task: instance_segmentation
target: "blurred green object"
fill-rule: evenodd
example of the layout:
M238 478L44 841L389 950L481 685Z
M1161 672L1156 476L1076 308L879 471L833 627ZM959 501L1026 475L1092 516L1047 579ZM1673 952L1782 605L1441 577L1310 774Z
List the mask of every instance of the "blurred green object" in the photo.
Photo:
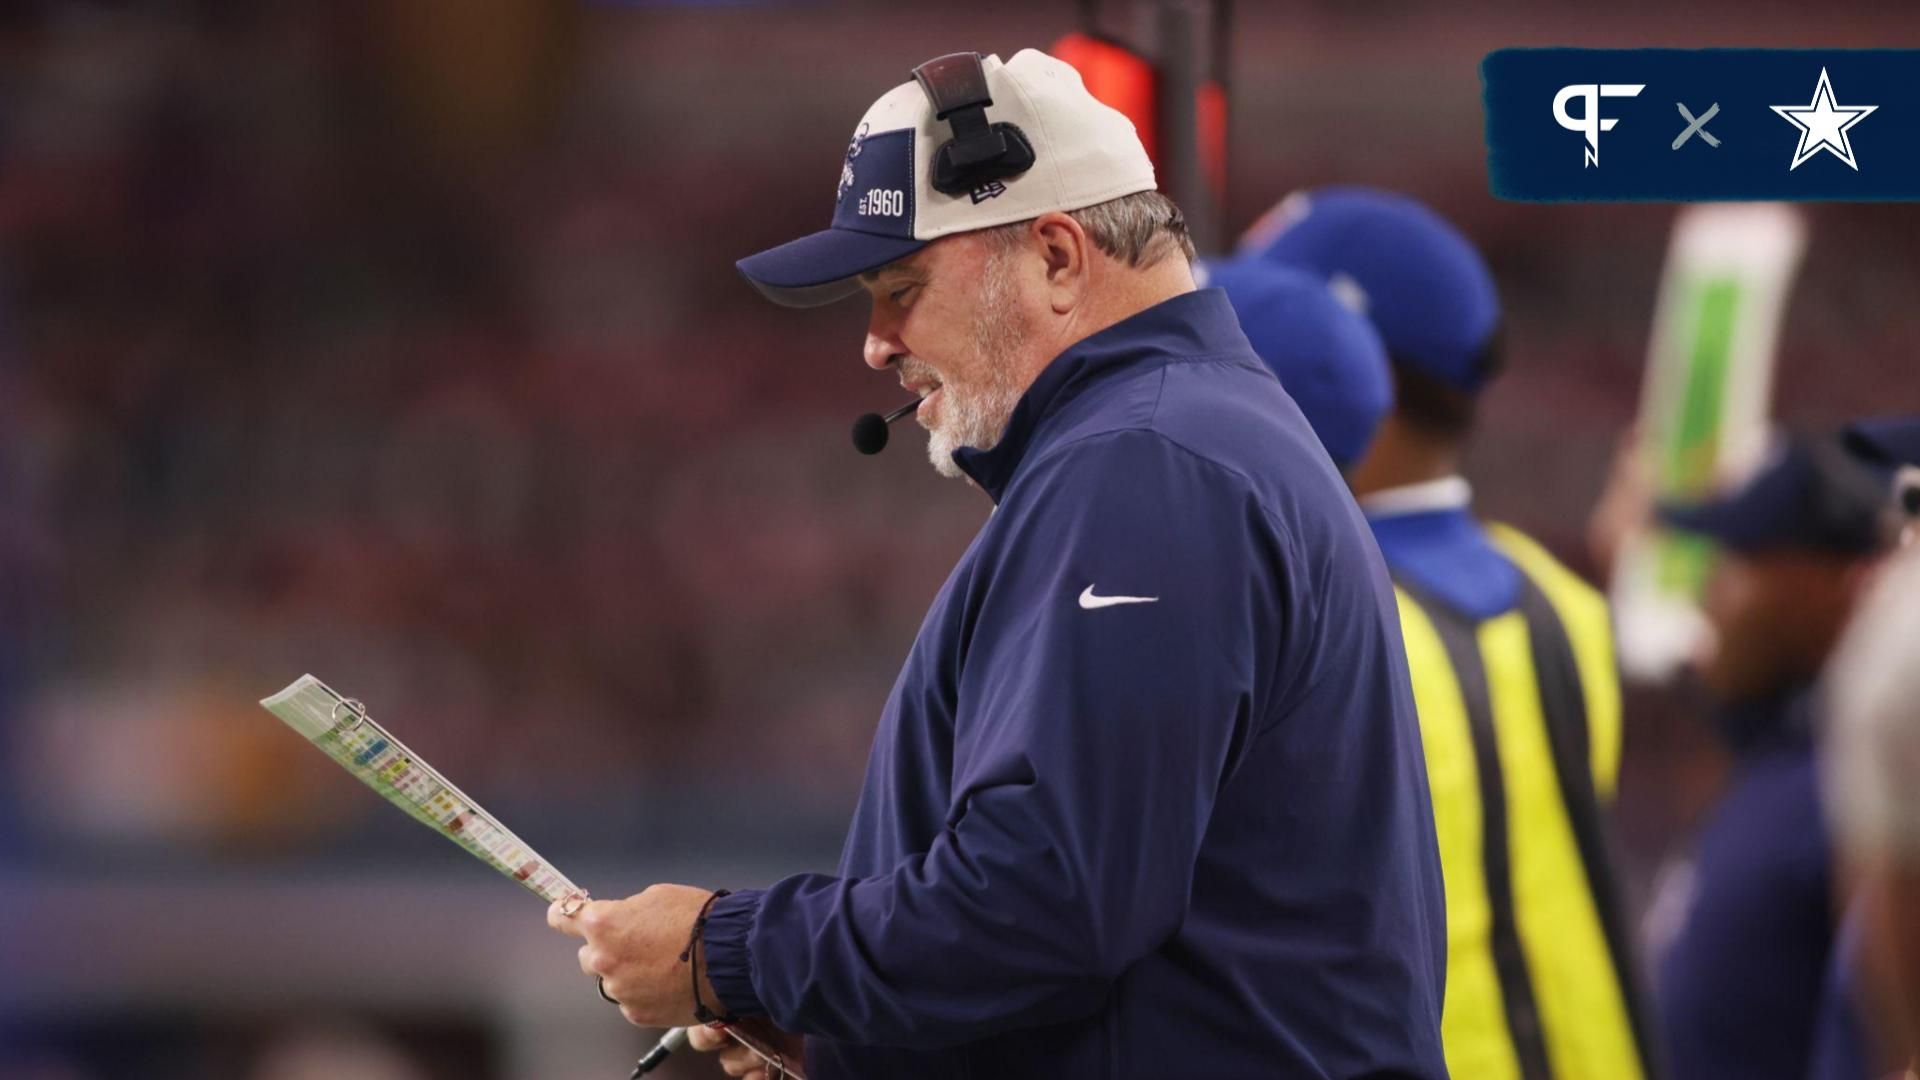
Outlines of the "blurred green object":
M1806 244L1806 227L1799 212L1783 203L1688 206L1676 220L1656 309L1639 414L1639 454L1649 467L1655 502L1686 502L1703 498L1756 462L1767 440L1777 339L1791 284ZM1706 630L1697 603L1712 562L1713 547L1700 539L1650 527L1623 540L1613 569L1612 594L1622 672L1637 681L1666 681L1692 653Z

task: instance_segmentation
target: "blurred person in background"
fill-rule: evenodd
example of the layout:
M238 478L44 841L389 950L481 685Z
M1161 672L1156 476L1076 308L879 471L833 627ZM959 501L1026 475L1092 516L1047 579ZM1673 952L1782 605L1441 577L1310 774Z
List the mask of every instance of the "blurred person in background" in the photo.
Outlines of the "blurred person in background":
M885 709L837 875L804 874L729 895L670 885L549 919L584 939L582 962L636 1024L714 1015L778 1026L783 1053L804 1052L811 1076L1020 1077L1305 1076L1439 1080L1444 907L1418 736L1386 574L1340 477L1216 290L1194 291L1184 221L1162 195L1132 125L1087 94L1071 67L1026 50L1007 63L960 53L931 62L869 109L846 156L833 227L741 262L746 276L773 299L799 305L870 293L865 361L917 393L936 469L978 485L996 507L934 603ZM757 1058L731 1048L720 1059L732 1075L764 1072ZM971 159L995 168L935 181L939 168Z
M1502 367L1499 303L1491 273L1469 241L1430 209L1407 197L1370 189L1338 186L1289 196L1247 233L1240 257L1296 267L1317 275L1366 313L1384 341L1391 363L1393 404L1348 476L1393 576L1424 743L1447 892L1449 955L1444 1037L1448 1065L1455 1077L1633 1078L1655 1072L1641 998L1601 811L1615 792L1621 749L1621 717L1608 611L1601 596L1518 530L1478 520L1460 464L1475 423L1478 395ZM1372 403L1348 403L1362 425Z
M1920 1046L1920 801L1911 794L1920 759L1920 687L1914 680L1920 631L1912 616L1920 582L1912 553L1897 558L1876 581L1848 629L1823 679L1826 722L1820 734L1822 795L1838 849L1838 870L1851 898L1828 964L1808 1080L1874 1080L1906 1072ZM1910 546L1920 511L1920 416L1859 422L1845 432L1846 447L1870 468L1888 492L1889 531L1902 546Z
M341 1024L314 1023L278 1034L260 1050L244 1080L414 1080L431 1080L431 1075L410 1060L404 1048L377 1032Z
M1344 473L1362 456L1382 416L1392 405L1392 386L1385 346L1367 319L1347 306L1319 277L1260 259L1200 263L1203 285L1223 289L1253 349L1273 372L1308 422L1332 461Z
M1846 974L1865 979L1876 992L1874 1002L1843 1001L1823 1012L1822 1049L1809 1076L1815 1080L1903 1075L1888 1068L1889 1061L1904 1064L1906 1077L1920 1075L1920 885L1920 748L1920 587L1920 548L1910 545L1892 560L1843 640L1830 671L1824 778L1837 842L1860 875L1860 890L1847 924L1858 933L1860 970ZM1871 1038L1858 1058L1847 1060L1845 1018L1854 1011L1871 1021ZM1830 1038L1836 1014L1844 1026Z
M1904 547L1914 542L1920 522L1920 417L1887 417L1856 422L1848 427L1843 436L1847 449L1863 462L1884 484L1888 493L1888 512L1896 545Z
M1712 633L1693 667L1714 702L1715 727L1733 758L1731 778L1696 836L1690 871L1667 877L1675 896L1656 898L1682 912L1677 932L1661 955L1657 989L1663 1037L1677 1075L1704 1080L1800 1080L1807 1075L1837 914L1843 908L1821 806L1815 756L1816 683L1884 544L1883 493L1869 475L1831 440L1782 439L1756 473L1729 493L1696 505L1659 507L1661 522L1711 539L1720 550L1701 603Z

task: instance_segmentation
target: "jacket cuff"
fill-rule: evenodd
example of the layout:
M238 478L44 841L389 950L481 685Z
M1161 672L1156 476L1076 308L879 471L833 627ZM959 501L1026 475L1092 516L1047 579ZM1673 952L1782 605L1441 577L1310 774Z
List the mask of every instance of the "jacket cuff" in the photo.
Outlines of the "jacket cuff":
M748 939L760 907L763 890L750 889L731 893L714 902L709 910L702 935L704 965L707 978L718 997L721 1010L741 1017L766 1015L767 1011L758 997L752 981L751 958Z

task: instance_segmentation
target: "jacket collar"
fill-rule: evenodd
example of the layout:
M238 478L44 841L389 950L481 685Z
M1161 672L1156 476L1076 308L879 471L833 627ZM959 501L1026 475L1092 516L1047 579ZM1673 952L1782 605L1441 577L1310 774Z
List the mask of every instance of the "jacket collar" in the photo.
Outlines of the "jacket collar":
M1358 498L1358 503L1369 520L1441 510L1466 510L1471 504L1471 485L1462 477L1456 474L1432 480L1383 489Z
M989 450L962 448L953 452L955 462L997 504L1049 419L1089 388L1126 372L1182 359L1249 351L1248 344L1223 290L1211 288L1179 294L1080 340L1050 361L1020 399L999 442Z

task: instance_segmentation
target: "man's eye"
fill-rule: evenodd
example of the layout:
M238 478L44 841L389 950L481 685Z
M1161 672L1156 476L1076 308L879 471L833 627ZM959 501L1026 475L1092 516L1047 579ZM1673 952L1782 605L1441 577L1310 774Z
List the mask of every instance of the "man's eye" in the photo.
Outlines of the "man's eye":
M915 285L907 285L893 291L890 295L890 299L896 304L902 303L908 294L914 290Z

